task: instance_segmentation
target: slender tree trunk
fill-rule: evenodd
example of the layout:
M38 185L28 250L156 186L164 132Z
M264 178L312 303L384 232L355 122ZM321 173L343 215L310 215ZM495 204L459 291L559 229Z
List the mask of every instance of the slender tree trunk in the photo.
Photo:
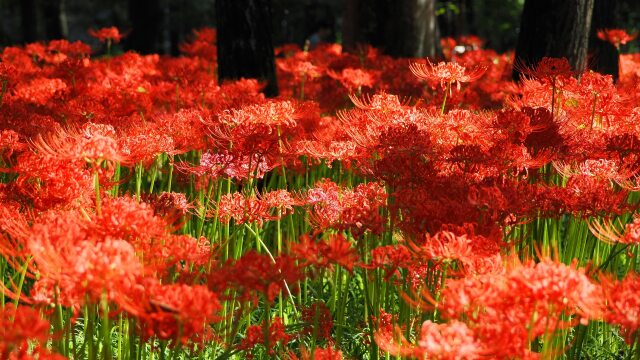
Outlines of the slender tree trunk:
M42 0L42 8L44 15L44 23L46 38L50 40L66 38L68 34L67 35L66 13L65 15L63 0Z
M218 52L218 74L220 81L229 79L250 78L255 78L266 82L265 95L270 96L276 96L278 92L276 79L271 29L271 0L217 0L216 5Z
M357 36L356 32L358 28L359 20L359 16L360 12L358 10L359 0L346 0L345 5L343 22L342 37L343 49L346 51L351 51L355 50L357 43Z
M421 38L418 33L418 28L416 22L417 0L408 0L398 2L395 4L388 4L388 17L389 27L386 32L384 51L389 55L397 57L410 57L415 55Z
M343 28L343 48L347 51L352 51L356 49L358 44L364 44L371 45L377 48L384 48L388 38L388 33L393 30L395 22L392 20L393 16L389 11L394 12L395 9L389 7L388 0L345 0Z
M597 31L603 29L610 28L614 28L616 24L617 2L608 0L595 0L589 44L589 52L590 58L589 62L590 68L603 74L611 75L616 81L619 76L619 56L618 51L615 46L607 42L597 38Z
M436 0L417 0L416 23L417 31L419 38L418 45L414 55L416 57L428 57L435 58L440 52L439 32L436 15Z
M68 37L68 28L65 4L65 0L44 0L42 8L45 14L45 28L47 39L60 39Z
M536 64L544 57L566 57L576 72L586 68L588 43L594 0L526 0L522 15L520 32L516 49L516 61L525 66L532 66ZM520 74L516 67L514 71L514 79L519 80Z
M142 54L150 54L158 52L161 32L160 25L161 25L162 11L159 0L129 0L129 14L132 27L131 31L127 38L127 47Z
M23 38L23 42L26 43L34 42L38 40L38 20L37 13L36 0L20 0L21 20L21 25Z

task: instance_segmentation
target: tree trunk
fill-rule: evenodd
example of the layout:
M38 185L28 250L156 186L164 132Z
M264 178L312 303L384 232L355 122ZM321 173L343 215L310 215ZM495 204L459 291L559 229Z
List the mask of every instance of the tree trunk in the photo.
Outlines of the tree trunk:
M359 0L346 0L345 5L343 22L342 35L342 39L343 49L350 52L356 49L357 41L357 37L356 32L358 28L359 18L360 13L358 10Z
M525 0L521 21L521 27L516 50L516 61L525 66L534 66L544 57L566 57L575 71L581 71L585 69L592 13L595 0ZM520 74L516 66L513 75L515 80L519 80Z
M389 55L399 57L420 57L427 56L434 57L438 51L439 40L435 9L436 0L407 0L403 1L383 0L348 0L346 3L343 27L343 43L345 50L352 51L358 43L365 43L379 48Z
M46 38L50 40L66 38L67 36L66 16L63 5L63 0L42 0L42 8L44 15L44 23Z
M605 74L612 75L615 82L619 76L619 55L615 46L605 41L598 39L597 35L597 31L603 29L616 27L617 2L612 2L608 0L595 0L590 36L589 47L590 58L589 65L592 70Z
M220 81L229 79L250 78L255 78L267 83L264 91L266 96L277 96L278 92L276 79L271 29L271 0L217 0L215 5L217 25L218 76Z
M129 14L132 28L127 38L127 48L138 52L142 54L152 54L157 52L159 48L158 45L160 38L161 31L160 27L162 14L162 11L158 0L129 0Z
M356 50L358 44L365 44L373 46L377 48L383 48L387 38L387 34L391 28L391 23L389 12L389 7L386 0L346 0L345 5L343 25L343 47L345 51L351 51Z
M21 23L23 39L23 43L29 43L34 42L38 40L38 22L36 2L35 0L20 0L21 19Z
M416 23L419 39L414 57L428 57L435 58L440 53L439 32L436 15L436 0L417 0Z

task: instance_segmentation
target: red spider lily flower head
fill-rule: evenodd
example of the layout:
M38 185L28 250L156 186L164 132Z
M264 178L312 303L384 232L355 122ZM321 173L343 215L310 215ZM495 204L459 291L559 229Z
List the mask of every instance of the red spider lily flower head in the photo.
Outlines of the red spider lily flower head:
M41 345L46 343L49 337L49 332L50 326L49 322L41 318L38 310L25 306L21 306L15 307L7 304L4 308L0 308L0 359L64 359L64 357L59 355L49 353L46 347ZM38 343L33 347L34 341Z
M440 43L443 53L444 57L449 60L451 59L453 54L454 54L454 50L457 44L455 39L451 37L443 37L445 38L441 38Z
M193 32L194 39L190 42L184 43L180 45L180 51L189 56L194 57L198 57L211 60L216 59L217 55L216 41L217 37L217 33L215 29L209 28L203 28L198 30L194 29Z
M621 29L600 29L597 33L598 38L602 40L610 43L618 48L622 45L624 45L633 40L637 37L638 33L628 34L625 30Z
M217 294L212 292L202 285L170 284L161 284L155 279L150 279L142 283L128 295L115 300L125 311L138 318L139 324L143 337L148 338L155 336L162 340L173 340L184 344L190 341L205 341L209 324L219 321L219 311L221 307Z
M601 223L597 221L589 224L590 231L600 240L613 244L618 243L631 245L640 244L640 216L634 216L633 220L624 226L624 230L622 231L617 230L612 220L605 220Z
M299 360L343 360L344 359L342 351L330 347L326 348L315 348L313 355L310 351L303 347L301 347L300 352L300 356ZM296 356L292 354L291 360L298 360Z
M311 334L316 333L316 336L322 338L329 340L331 339L331 333L333 326L333 317L330 310L327 305L321 302L317 302L302 310L302 318L304 327L303 334Z
M473 331L464 323L455 320L445 324L437 324L430 321L425 321L422 325L419 342L419 352L426 357L433 357L439 359L472 359L481 357L482 353L481 345L475 338Z
M443 88L456 84L459 91L461 83L474 81L480 78L486 71L487 67L483 65L474 67L473 69L468 69L454 62L439 62L436 66L428 60L426 64L422 63L412 63L409 67L412 73L420 79L427 80L434 82L439 82Z
M268 350L268 354L272 356L275 355L274 344L279 343L284 347L291 340L291 335L287 334L285 330L285 327L280 317L275 317L270 323L268 327L268 339L270 348ZM247 351L252 350L257 345L262 344L266 345L265 332L265 325L264 323L260 325L251 325L247 328L245 339L239 344L238 348ZM251 354L247 354L247 358L251 358Z
M97 39L101 42L107 42L118 43L127 35L120 33L117 27L107 27L97 30L97 31L93 29L89 29L89 35Z
M351 91L356 90L364 86L367 87L373 87L374 83L374 79L372 73L368 71L360 69L352 68L345 68L339 73L330 70L326 73L332 78L338 80L342 83L344 87Z
M485 42L483 39L477 36L473 35L463 35L458 38L459 43L470 47L475 50L478 49L482 48Z
M640 291L640 277L636 272L631 272L625 278L620 281L610 279L604 276L600 278L603 289L603 293L606 299L605 320L612 324L620 325L625 340L628 344L632 344L635 340L640 326L640 297L637 295Z
M576 72L571 67L571 66L566 58L543 57L535 66L527 66L520 61L516 61L514 64L514 68L518 69L522 74L531 77L541 79L552 79L561 76L573 76Z
M313 266L319 269L327 269L332 270L334 265L339 265L351 272L353 270L353 266L359 264L359 258L355 249L351 248L351 243L341 234L330 235L328 240L316 242L313 238L307 235L302 236L299 243L291 245L291 254L296 259L306 268Z
M209 283L209 287L215 290L219 293L229 288L236 289L242 298L248 300L256 300L258 293L262 294L268 301L272 301L285 288L289 289L289 285L294 283L303 277L301 266L297 265L294 258L286 255L280 256L273 258L269 256L260 254L254 251L249 251L240 258L236 260L231 259L221 266L218 271L210 273Z

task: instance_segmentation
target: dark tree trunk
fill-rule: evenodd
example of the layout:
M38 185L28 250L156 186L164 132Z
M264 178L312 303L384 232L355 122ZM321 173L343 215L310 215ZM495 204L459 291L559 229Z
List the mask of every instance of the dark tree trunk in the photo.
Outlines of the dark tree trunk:
M265 95L270 96L277 96L278 92L276 79L271 29L271 0L216 0L218 68L218 76L220 81L243 78L255 78L266 82Z
M346 51L352 52L356 47L358 37L356 33L358 29L359 17L360 12L358 10L359 0L346 0L345 3L343 23L342 34L342 39L343 49Z
M343 27L343 44L346 51L353 50L358 43L364 43L380 48L388 55L399 57L420 57L427 56L434 57L438 49L439 41L435 10L435 0L408 0L399 2L391 0L347 0L345 10L345 17Z
M380 48L384 47L385 41L387 37L386 34L390 28L391 21L389 21L388 6L386 0L346 0L345 5L343 27L343 47L345 51L351 51L355 50L359 44L365 44Z
M417 0L408 0L399 2L393 6L388 6L388 17L389 27L386 32L385 45L384 50L386 54L396 57L409 57L415 54L419 40L417 29L415 16L417 8Z
M399 57L435 57L438 47L437 24L435 10L435 0L409 0L400 2L392 1L388 3L390 28L386 33L385 50L387 54Z
M42 8L44 15L44 23L46 38L49 40L67 38L67 31L66 16L64 8L63 0L42 0Z
M436 15L436 0L417 0L416 25L418 32L419 39L417 49L413 56L420 57L429 57L434 58L439 55L441 51L440 46L440 38Z
M614 81L618 79L619 75L619 55L615 46L605 41L598 39L597 35L597 31L603 29L616 27L617 2L606 0L595 0L590 36L589 48L590 58L589 62L590 68L603 74L613 75Z
M36 0L20 0L21 19L21 23L23 39L23 42L26 43L34 42L38 40L38 20L37 13Z
M586 68L588 43L594 0L526 0L523 9L520 32L516 49L516 61L525 66L534 66L544 57L566 57L575 71L581 71ZM516 67L513 74L515 80L519 79L520 73Z
M129 0L129 14L132 27L131 31L127 37L126 44L128 49L134 50L142 54L150 54L158 52L161 32L160 26L162 15L162 10L160 6L160 1L156 0Z

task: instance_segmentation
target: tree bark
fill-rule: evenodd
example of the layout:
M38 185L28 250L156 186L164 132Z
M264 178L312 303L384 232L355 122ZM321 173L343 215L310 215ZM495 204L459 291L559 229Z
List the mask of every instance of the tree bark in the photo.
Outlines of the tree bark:
M354 51L359 44L365 44L373 46L377 48L383 48L385 44L387 36L387 32L391 29L390 24L391 24L387 0L346 0L345 5L343 25L343 49L346 51Z
M516 61L525 66L534 66L544 57L566 57L575 71L582 71L586 68L588 43L594 0L525 0L521 21L521 28L516 49ZM521 74L515 66L513 74L514 79L518 80Z
M435 58L440 52L439 32L436 15L436 0L417 0L418 11L416 13L416 24L418 29L419 39L414 57L428 57Z
M217 25L218 76L220 81L231 79L254 78L267 83L264 91L266 96L277 96L278 92L275 70L274 55L271 30L271 0L217 0L215 5Z
M343 44L346 51L352 51L358 43L365 43L379 48L389 55L399 57L434 57L438 51L439 40L435 9L436 0L406 0L402 1L386 0L348 0L346 3L343 27Z
M128 35L126 41L127 48L138 52L142 54L152 54L157 52L159 48L158 46L161 32L160 25L161 23L162 11L158 0L129 0L129 14L132 27L131 31Z
M21 20L21 24L23 39L23 43L29 43L34 42L38 40L38 22L36 2L35 0L20 0Z
M42 8L44 15L44 23L46 38L50 40L66 38L68 34L67 33L66 15L64 8L63 0L42 0Z
M603 74L611 75L616 82L619 76L619 55L615 46L605 41L601 40L597 37L597 31L603 29L616 27L617 1L612 2L608 0L595 0L589 44L589 52L590 58L589 62L590 68Z

